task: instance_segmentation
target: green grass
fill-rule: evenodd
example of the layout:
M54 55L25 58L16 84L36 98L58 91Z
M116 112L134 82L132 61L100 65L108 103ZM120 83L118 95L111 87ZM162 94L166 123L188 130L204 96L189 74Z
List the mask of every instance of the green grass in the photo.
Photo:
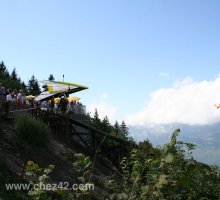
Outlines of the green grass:
M47 125L40 120L38 118L38 120L28 115L21 115L16 118L15 126L19 137L22 140L26 141L30 144L36 146L44 146L48 143L49 139L49 135L51 134L51 131L48 125Z

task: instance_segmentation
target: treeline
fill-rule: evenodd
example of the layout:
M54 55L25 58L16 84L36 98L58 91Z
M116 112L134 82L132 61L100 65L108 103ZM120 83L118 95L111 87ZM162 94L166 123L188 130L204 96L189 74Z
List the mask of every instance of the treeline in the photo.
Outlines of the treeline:
M21 79L17 72L16 68L13 69L11 73L9 71L6 66L4 62L2 61L0 64L0 81L1 85L8 89L9 88L19 90L21 89L27 94L37 95L41 93L41 89L37 79L36 79L34 75L33 74L27 84L23 81Z
M102 121L99 117L99 115L97 109L95 109L95 112L93 117L90 116L91 122L93 127L102 131L118 137L123 139L132 141L134 140L130 137L129 136L129 130L125 122L123 120L120 125L117 120L113 126L109 121L108 117L106 115Z

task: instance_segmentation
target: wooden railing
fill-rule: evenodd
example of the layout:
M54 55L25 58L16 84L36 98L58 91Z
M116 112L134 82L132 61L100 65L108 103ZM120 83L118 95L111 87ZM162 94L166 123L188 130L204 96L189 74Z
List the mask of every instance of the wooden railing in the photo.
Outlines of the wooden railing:
M117 166L118 166L126 152L127 146L132 144L128 141L123 139L102 131L94 128L90 124L90 119L85 115L74 115L74 114L62 116L61 114L57 114L52 112L43 111L39 109L29 108L23 109L15 109L11 110L10 114L13 118L21 114L28 114L37 119L41 119L45 123L49 124L49 125L52 130L53 134L59 137L70 142L74 145L78 146L83 149L84 149L87 154L94 158L99 157L99 158L106 157L110 160Z
M74 145L78 146L84 149L86 153L94 158L95 156L102 157L107 157L117 166L118 166L124 155L126 151L126 147L131 144L129 141L123 139L97 129L91 127L89 119L84 115L73 115L75 114L63 116L59 114L52 113L39 110L34 110L32 114L37 118L41 118L44 122L49 124L54 134L60 137L69 141L72 141Z

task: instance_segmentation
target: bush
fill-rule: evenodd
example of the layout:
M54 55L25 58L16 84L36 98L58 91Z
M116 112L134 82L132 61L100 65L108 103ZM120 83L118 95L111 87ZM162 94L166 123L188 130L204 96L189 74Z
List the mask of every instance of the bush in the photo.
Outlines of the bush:
M192 156L192 150L196 148L194 144L182 142L177 140L177 137L180 131L178 128L174 132L170 142L151 154L145 153L145 157L142 151L144 150L153 150L152 146L147 142L140 144L139 149L133 149L129 156L121 161L122 177L118 180L110 180L109 185L112 190L111 200L119 200L117 199L126 200L143 200L147 199L150 200L175 199L180 200L185 199L189 200L196 199L204 200L213 199L220 199L220 169L216 166L211 166L195 161Z
M27 200L29 199L27 195L27 191L21 190L7 190L6 185L7 184L18 183L22 184L26 184L28 183L10 169L1 159L0 161L0 199L3 200L10 200L14 199L19 200Z
M41 120L38 119L38 120L34 118L29 115L22 115L16 117L15 125L18 135L21 140L24 140L33 145L38 146L45 146L47 143L49 139L49 134L50 136L51 131L48 125L44 124Z

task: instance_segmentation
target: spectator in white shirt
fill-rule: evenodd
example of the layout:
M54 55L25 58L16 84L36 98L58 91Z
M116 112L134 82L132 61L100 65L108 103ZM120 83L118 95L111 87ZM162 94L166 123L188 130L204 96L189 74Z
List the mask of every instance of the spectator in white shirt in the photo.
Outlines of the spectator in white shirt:
M19 91L19 92L17 96L17 102L19 107L22 107L24 104L24 99L22 93L24 91L20 90Z
M5 107L5 113L7 116L10 110L10 105L13 99L12 98L11 92L12 93L11 89L8 89L6 98Z

